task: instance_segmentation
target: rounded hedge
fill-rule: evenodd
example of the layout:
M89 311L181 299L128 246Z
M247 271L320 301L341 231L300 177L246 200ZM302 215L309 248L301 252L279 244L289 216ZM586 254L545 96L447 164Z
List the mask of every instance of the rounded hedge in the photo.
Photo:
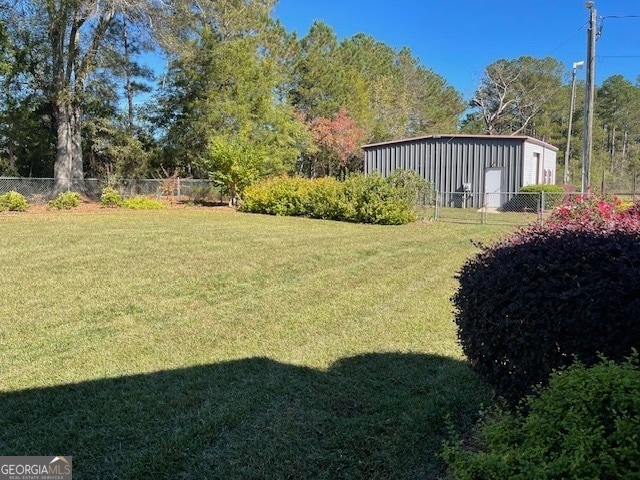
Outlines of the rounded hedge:
M115 189L110 187L106 187L102 190L101 201L101 207L112 208L120 207L123 201L122 197L119 192Z
M589 366L596 362L599 352L616 361L629 355L634 347L640 349L640 276L640 232L636 221L599 221L587 223L551 223L545 227L531 226L482 250L477 256L466 262L458 276L460 286L453 298L459 341L474 370L484 377L497 393L513 404L532 390L532 386L543 384L553 369L570 364L575 357Z
M25 197L21 194L17 192L12 190L0 195L0 211L25 211L29 205Z
M636 359L619 365L606 360L590 368L577 364L551 376L548 387L540 391L539 395L528 397L526 403L517 412L499 411L491 416L481 425L472 449L466 448L462 441L451 440L444 448L444 457L450 468L450 472L455 478L467 480L483 480L502 478L569 479L640 478L640 373Z
M66 192L62 192L57 195L56 198L48 202L48 206L55 209L60 210L64 209L67 210L78 207L81 202L81 198L79 192L68 191Z

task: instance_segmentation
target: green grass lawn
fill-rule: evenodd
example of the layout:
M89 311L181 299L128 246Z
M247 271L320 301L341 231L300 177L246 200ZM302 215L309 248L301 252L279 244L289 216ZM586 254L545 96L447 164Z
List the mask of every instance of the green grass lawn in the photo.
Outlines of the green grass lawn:
M455 288L455 272L475 249L468 240L488 241L509 228L435 223L388 227L252 215L198 208L182 210L127 212L20 214L0 216L2 267L0 279L0 455L73 455L74 478L106 479L389 478L439 478L443 465L437 456L449 419L461 430L467 427L490 394L463 362L456 340L449 299Z

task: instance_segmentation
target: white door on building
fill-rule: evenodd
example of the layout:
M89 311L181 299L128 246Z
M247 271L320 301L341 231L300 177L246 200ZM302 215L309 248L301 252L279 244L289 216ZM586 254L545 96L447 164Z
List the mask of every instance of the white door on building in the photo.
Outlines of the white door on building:
M502 207L501 196L503 181L503 168L487 168L485 171L485 206L489 208L497 208Z

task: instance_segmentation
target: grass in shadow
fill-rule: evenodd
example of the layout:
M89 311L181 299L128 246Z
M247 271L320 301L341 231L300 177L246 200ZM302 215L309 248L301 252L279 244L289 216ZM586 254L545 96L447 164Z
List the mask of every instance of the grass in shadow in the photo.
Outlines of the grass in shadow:
M0 394L0 450L5 455L73 455L74 479L287 479L292 478L363 479L439 478L443 466L437 455L446 432L446 419L449 415L462 430L472 422L482 401L488 401L488 392L463 362L439 355L404 353L370 353L341 359L325 370L290 365L263 358L252 358L193 367Z

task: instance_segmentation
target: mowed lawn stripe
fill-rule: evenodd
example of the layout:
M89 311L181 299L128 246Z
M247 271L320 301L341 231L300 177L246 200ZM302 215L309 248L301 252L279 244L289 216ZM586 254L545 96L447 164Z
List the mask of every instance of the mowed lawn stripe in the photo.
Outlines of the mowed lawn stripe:
M7 390L192 365L230 359L259 356L317 368L327 367L341 356L370 351L411 350L458 356L448 299L454 286L454 270L473 249L468 240L495 236L495 229L434 223L396 227L346 224L305 219L272 217L205 210L171 211L100 215L56 215L1 218L4 234L0 243L5 265L0 284L3 293L0 314L4 320L2 343L3 389Z

